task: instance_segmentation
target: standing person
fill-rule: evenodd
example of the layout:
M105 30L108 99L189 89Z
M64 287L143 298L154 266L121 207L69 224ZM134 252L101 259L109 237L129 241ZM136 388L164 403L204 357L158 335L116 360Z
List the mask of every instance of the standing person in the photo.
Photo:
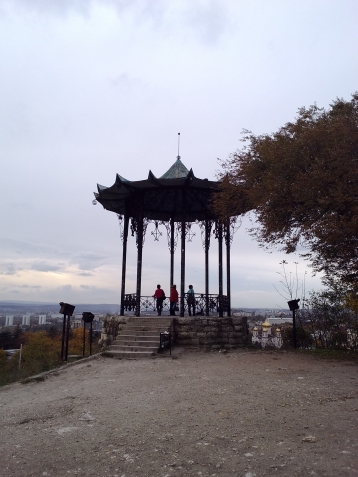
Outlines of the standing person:
M187 299L188 309L189 316L191 316L191 308L193 312L193 316L195 316L195 293L192 285L189 285L189 288L186 294L187 295Z
M157 288L153 296L155 299L156 297L156 307L158 315L159 316L161 316L163 306L163 302L166 297L165 298L165 293L163 289L161 289L161 285L159 284L158 283Z
M176 289L176 285L174 284L173 284L170 291L170 315L175 316L175 311L178 301L178 293Z

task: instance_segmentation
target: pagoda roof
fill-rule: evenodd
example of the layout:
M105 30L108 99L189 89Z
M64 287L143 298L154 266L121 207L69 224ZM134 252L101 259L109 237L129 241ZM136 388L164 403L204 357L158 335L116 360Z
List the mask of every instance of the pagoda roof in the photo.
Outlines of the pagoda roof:
M94 193L96 199L105 209L121 215L127 214L131 217L135 217L141 214L148 219L166 221L172 219L176 221L191 221L215 218L211 206L211 199L218 187L218 182L195 177L192 169L188 170L178 155L176 162L158 179L150 170L147 179L138 181L130 181L117 174L115 183L111 186L107 187L97 184L98 192Z
M170 167L166 173L161 176L161 179L174 179L186 177L189 173L189 171L182 162L179 155L178 157L177 155L177 159L175 163Z

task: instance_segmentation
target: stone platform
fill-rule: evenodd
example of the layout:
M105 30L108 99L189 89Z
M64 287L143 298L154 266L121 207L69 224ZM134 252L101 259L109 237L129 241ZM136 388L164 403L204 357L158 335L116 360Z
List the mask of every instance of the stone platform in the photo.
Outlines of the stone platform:
M168 331L172 333L172 345L183 347L197 347L209 349L218 349L223 348L227 349L245 346L248 336L247 318L243 317L208 317L198 316L192 317L166 316L156 317L150 316L144 317L126 316L117 318L119 325L118 335L114 340L106 335L101 335L110 344L103 354L116 358L146 358L154 356L159 351L160 341L160 332Z

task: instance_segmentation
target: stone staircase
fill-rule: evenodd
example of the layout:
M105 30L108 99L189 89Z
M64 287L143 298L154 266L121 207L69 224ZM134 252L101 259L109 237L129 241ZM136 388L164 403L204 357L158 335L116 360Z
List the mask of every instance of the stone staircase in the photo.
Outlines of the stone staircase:
M147 358L157 354L160 344L160 332L171 331L172 325L172 317L161 317L130 317L126 324L122 325L122 329L116 338L109 347L103 354L115 358Z

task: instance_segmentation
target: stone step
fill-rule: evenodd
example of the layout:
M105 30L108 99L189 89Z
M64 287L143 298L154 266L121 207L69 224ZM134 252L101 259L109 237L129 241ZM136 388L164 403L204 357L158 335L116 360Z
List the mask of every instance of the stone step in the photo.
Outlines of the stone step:
M158 323L165 326L170 326L172 322L172 318L166 317L145 318L133 318L131 317L127 323L130 324L151 324L155 323L156 324Z
M115 344L119 342L121 343L126 342L136 342L136 343L140 341L145 342L160 342L160 338L159 335L148 336L138 335L124 334L122 335L118 335L116 339L111 343Z
M132 352L149 352L156 353L159 347L159 343L155 346L147 346L127 345L129 346L121 345L111 345L111 346L109 350L111 351Z
M170 330L172 323L172 318L164 317L150 317L146 318L134 317L130 317L128 322L121 325L121 330L114 341L104 353L105 356L110 356L116 358L140 358L151 357L158 352L160 344L160 333Z
M153 329L155 330L147 329L136 329L128 328L126 327L119 331L119 332L118 336L126 334L127 335L131 335L136 336L140 335L147 336L155 336L159 337L161 331L162 332L167 331L167 329Z
M129 323L127 324L122 326L129 329L137 329L142 330L140 329L146 330L151 329L156 330L163 329L167 329L170 327L163 324L157 323L159 324L135 324Z
M118 339L112 342L111 346L121 346L125 345L136 346L159 347L160 341L159 339L149 340L145 340L141 339L141 337L137 337L140 339L135 340L129 339Z
M171 321L167 320L162 320L164 319L158 320L141 320L137 319L139 320L131 320L126 323L128 326L130 325L134 325L149 326L147 325L153 326L151 325L160 326L169 326L173 323Z
M108 356L114 358L121 359L125 358L129 359L148 358L155 356L156 352L146 351L116 351L108 350L103 353L103 355Z

